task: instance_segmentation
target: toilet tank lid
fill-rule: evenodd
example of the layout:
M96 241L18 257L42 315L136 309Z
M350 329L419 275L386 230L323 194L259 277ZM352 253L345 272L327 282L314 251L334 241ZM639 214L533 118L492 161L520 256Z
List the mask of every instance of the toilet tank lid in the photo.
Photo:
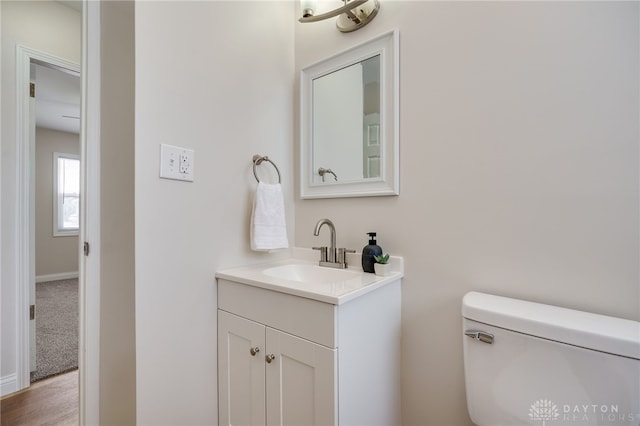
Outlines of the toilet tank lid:
M538 337L604 352L636 359L640 359L640 322L580 311L554 306L476 292L469 292L463 297L462 310L463 317L474 321Z

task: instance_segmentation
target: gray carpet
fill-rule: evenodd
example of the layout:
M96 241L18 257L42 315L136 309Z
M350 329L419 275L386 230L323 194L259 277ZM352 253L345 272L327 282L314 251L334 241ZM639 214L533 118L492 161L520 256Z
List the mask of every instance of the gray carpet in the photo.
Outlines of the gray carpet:
M78 279L70 279L40 283L36 283L36 371L31 373L31 382L76 369L78 368L78 335L79 331L78 284Z

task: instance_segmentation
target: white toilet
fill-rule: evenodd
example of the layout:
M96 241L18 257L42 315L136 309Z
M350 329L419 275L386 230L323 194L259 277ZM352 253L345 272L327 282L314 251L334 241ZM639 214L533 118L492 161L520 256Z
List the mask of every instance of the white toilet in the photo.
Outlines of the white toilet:
M509 426L532 425L552 426L567 425L615 425L640 426L640 322L632 321L471 291L464 296L462 306L465 383L468 412L474 424L481 426Z

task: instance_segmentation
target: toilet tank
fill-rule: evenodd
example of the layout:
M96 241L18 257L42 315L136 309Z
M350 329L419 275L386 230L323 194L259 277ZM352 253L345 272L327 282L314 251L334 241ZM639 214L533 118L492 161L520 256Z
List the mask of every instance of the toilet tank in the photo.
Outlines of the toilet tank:
M462 306L465 383L468 411L473 423L480 426L498 426L536 425L549 426L572 425L617 425L640 426L640 322L633 321L471 291L464 296Z

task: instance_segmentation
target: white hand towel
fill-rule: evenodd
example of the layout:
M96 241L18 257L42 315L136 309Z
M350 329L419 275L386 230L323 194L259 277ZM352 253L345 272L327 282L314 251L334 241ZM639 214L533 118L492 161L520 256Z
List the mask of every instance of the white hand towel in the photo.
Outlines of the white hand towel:
M267 184L259 181L255 196L251 221L251 249L257 251L281 249L288 248L288 242L285 215L284 203L281 184Z

